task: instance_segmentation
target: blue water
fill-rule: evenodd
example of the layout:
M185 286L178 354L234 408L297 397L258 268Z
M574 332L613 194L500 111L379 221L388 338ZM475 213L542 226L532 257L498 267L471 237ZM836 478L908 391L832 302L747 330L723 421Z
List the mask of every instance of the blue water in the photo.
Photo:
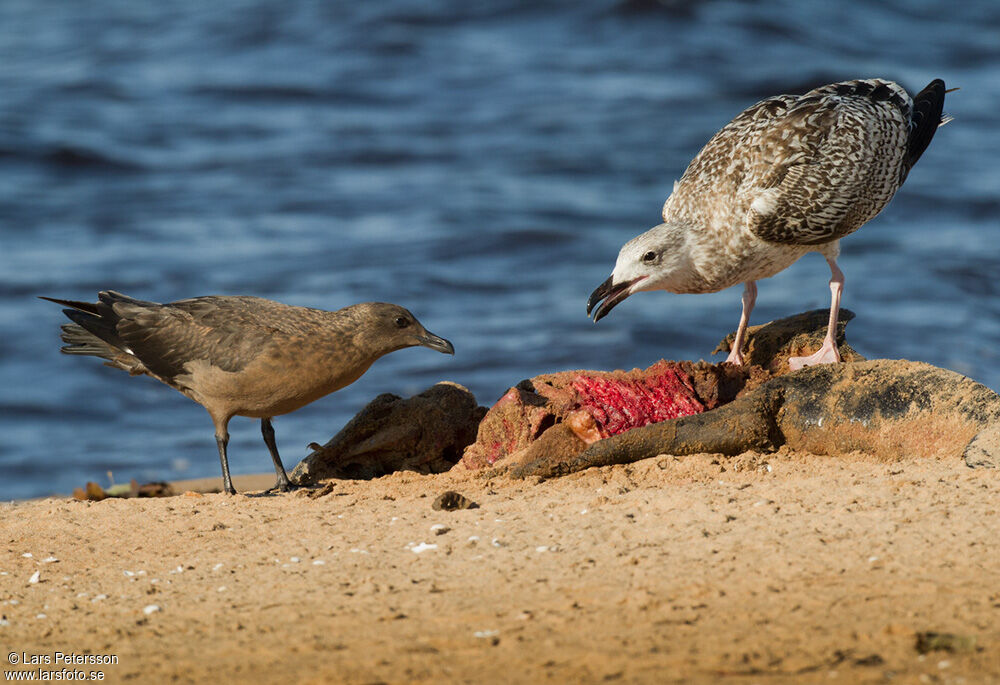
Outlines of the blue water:
M673 181L710 136L740 110L765 96L862 76L891 77L914 92L936 76L960 88L945 104L956 121L941 130L886 212L843 243L844 305L858 313L848 337L862 354L925 360L1000 388L1000 166L1000 4L987 0L952 3L898 1L782 2L665 1L543 3L388 0L373 2L170 2L3 0L0 8L0 498L63 492L112 471L117 481L219 476L211 423L201 407L150 379L137 378L58 352L61 312L36 294L89 300L107 287L160 302L211 293L250 294L330 310L363 300L388 300L408 306L429 329L455 342L454 359L418 347L383 358L355 385L275 422L279 447L289 468L380 392L410 395L443 378L461 382L487 405L523 377L568 368L632 368L664 358L703 358L739 320L739 288L711 295L641 294L595 326L583 313L587 295L609 274L620 244L654 224ZM828 271L820 256L812 255L761 286L755 323L828 304ZM271 469L256 421L232 421L231 464L237 474Z

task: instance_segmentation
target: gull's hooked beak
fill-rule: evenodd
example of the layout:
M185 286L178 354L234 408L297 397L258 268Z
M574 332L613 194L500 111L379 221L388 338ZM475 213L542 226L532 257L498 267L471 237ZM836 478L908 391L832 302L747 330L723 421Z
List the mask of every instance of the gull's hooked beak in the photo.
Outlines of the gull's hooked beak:
M436 350L443 353L454 355L454 347L450 341L426 331L426 335L422 335L417 337L418 344L425 347Z
M632 287L647 276L642 276L617 284L613 284L613 276L610 277L595 289L588 299L587 308L587 314L590 315L593 309L593 319L595 323L605 316L618 304L630 295Z

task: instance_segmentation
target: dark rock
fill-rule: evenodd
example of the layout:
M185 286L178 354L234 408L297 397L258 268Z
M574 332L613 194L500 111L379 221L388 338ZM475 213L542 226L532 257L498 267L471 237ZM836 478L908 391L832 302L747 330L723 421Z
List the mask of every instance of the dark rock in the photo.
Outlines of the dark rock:
M334 484L332 482L328 482L320 486L312 489L300 490L300 492L305 492L307 497L311 499L316 499L327 496L333 492L335 488Z
M885 660L881 655L874 653L868 656L855 659L852 663L856 666L871 667L877 667L885 664Z
M829 309L816 309L758 326L752 326L747 329L747 341L744 355L749 365L762 367L775 376L789 373L788 358L794 356L808 356L819 350L825 337L829 319ZM865 361L863 357L845 343L845 332L847 323L856 317L850 310L840 308L837 329L837 344L843 362ZM719 343L713 353L728 353L735 338L735 330Z
M163 482L153 482L137 485L133 479L132 486L137 497L170 497L176 494L169 483Z
M459 460L465 447L474 441L478 425L486 410L478 405L472 393L456 383L442 382L408 399L389 394L380 395L371 402L325 445L316 449L296 466L289 478L296 485L304 485L328 478L368 479L400 470L410 470L422 473L436 473L448 470Z
M435 510L452 511L464 509L477 509L479 505L466 497L455 491L446 491L437 497L432 504L432 508Z
M917 633L915 649L921 654L926 654L933 651L944 651L952 653L973 651L976 647L976 637L960 635L949 633L941 633L928 631Z

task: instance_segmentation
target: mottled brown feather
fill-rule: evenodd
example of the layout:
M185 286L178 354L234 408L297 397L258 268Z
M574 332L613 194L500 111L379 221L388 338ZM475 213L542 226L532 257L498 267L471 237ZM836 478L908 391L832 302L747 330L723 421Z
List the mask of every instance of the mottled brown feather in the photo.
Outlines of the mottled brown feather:
M204 405L215 416L241 415L267 417L292 411L356 380L381 356L401 348L421 344L428 333L405 308L385 303L363 303L335 311L296 307L250 296L206 296L164 304L139 300L111 291L100 292L98 303L77 303L66 300L57 302L72 307L63 311L76 323L63 326L64 353L89 354L108 359L108 364L135 374L147 373ZM405 328L397 328L395 321L401 317L409 321Z
M900 86L887 80L867 79L826 85L800 96L784 95L769 98L748 108L720 130L693 160L664 206L664 220L685 220L721 242L744 226L754 235L770 243L806 247L830 243L850 234L881 211L901 185L914 159L913 130L920 130L916 145L922 152L940 121L940 109L944 94L944 82L934 81L921 95L923 122L933 120L933 126L914 128L912 100Z

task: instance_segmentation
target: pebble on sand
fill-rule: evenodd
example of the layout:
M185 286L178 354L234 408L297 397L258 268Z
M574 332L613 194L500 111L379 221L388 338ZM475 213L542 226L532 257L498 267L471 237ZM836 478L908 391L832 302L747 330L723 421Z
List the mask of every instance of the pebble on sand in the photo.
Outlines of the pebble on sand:
M435 510L452 511L464 509L473 509L478 508L478 504L455 491L446 491L437 497L432 504L432 508Z

